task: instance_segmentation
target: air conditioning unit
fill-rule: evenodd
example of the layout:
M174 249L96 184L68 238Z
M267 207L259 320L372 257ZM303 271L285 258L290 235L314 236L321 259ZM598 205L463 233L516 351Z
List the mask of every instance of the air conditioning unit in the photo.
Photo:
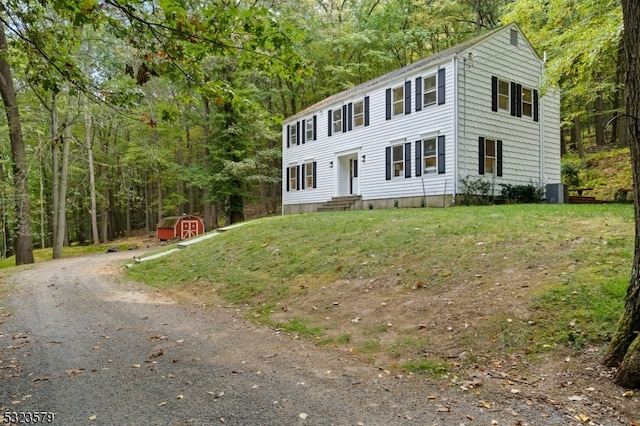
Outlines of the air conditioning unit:
M568 203L568 188L566 184L560 183L555 183L551 184L546 184L546 199L548 203L561 204Z

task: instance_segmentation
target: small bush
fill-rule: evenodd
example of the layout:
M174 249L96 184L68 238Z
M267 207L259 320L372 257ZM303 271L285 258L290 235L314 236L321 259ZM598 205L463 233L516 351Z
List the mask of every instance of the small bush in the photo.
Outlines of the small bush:
M501 196L509 203L535 203L540 202L544 193L543 189L533 184L521 185L501 184L502 188Z
M461 179L462 187L460 197L460 205L486 205L491 204L492 199L489 195L492 188L491 182L481 178L476 180L467 177L466 179Z

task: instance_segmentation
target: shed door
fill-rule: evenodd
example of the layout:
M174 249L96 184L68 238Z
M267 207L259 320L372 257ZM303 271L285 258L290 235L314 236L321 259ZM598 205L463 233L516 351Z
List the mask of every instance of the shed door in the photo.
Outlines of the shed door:
M180 239L187 239L198 235L198 220L189 219L181 220L180 233Z

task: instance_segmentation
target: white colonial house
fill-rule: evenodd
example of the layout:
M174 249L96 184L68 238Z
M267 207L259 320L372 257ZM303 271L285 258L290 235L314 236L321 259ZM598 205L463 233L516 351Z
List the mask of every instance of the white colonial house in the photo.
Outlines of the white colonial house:
M492 183L492 190L497 196L502 189L501 184L546 186L560 183L560 133L559 96L556 91L541 89L545 65L516 24L509 24L353 88L334 95L286 119L283 124L283 214L310 212L343 202L353 209L452 205L464 189L464 183L483 179Z

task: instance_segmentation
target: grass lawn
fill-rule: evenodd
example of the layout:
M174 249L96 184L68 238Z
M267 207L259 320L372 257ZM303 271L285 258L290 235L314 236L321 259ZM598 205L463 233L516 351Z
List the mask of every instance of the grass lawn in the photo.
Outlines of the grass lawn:
M383 367L442 373L443 361L465 354L461 359L464 363L516 355L535 361L551 351L577 352L593 345L601 348L619 317L629 277L633 248L633 207L629 205L565 205L533 204L431 209L393 209L310 214L260 219L169 256L136 265L127 272L130 278L144 281L178 296L204 304L234 304L256 320L315 341L322 345L330 345Z

